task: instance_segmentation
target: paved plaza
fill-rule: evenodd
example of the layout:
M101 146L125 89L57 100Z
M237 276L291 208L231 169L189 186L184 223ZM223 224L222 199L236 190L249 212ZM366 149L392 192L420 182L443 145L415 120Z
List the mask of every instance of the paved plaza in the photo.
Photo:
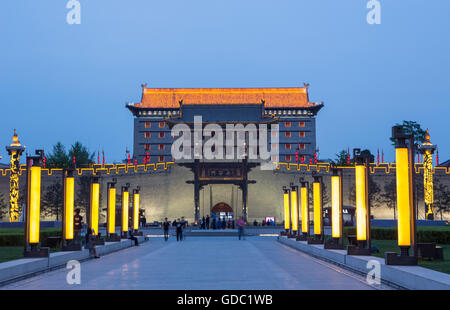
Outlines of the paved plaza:
M67 285L66 277L69 270L65 269L56 270L4 286L0 289L167 289L171 290L224 289L260 290L269 289L279 290L300 289L335 289L348 290L389 289L384 286L369 286L363 277L309 256L279 243L275 237L252 236L240 241L235 237L187 237L185 241L179 242L173 237L166 243L162 237L153 237L138 247L134 247L104 256L99 259L86 261L81 264L81 285Z

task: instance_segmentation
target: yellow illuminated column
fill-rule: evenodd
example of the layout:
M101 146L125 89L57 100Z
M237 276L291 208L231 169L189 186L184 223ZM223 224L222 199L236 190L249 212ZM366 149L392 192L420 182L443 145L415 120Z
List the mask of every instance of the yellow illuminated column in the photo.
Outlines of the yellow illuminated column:
M291 211L292 229L293 233L296 233L298 230L298 224L299 220L298 215L298 196L297 189L292 189L291 192Z
M90 218L89 225L92 231L93 235L98 235L99 210L99 190L100 184L96 182L92 182L94 183L91 183L90 198Z
M331 213L332 235L333 238L341 238L342 224L342 208L341 185L342 187L341 180L341 176L331 176L331 198L332 202Z
M30 170L28 178L28 217L28 235L27 239L30 244L35 244L39 243L40 223L40 207L41 185L41 166L32 166Z
M314 182L313 185L313 196L314 202L313 200L314 218L314 234L317 235L321 235L322 233L322 202L322 187L320 182Z
M139 209L140 199L140 195L137 191L134 195L133 204L134 202L133 211L133 228L134 230L138 230L139 228Z
M122 231L124 232L128 232L128 228L129 222L128 223L129 215L129 192L127 191L123 191L122 194Z
M301 190L301 206L302 226L302 233L304 234L308 234L309 230L309 213L308 194L308 188L303 186L302 186L300 190Z
M108 190L108 216L107 220L108 226L108 234L115 234L115 224L116 194L116 188L111 186Z
M357 240L362 241L367 240L367 199L366 195L367 191L366 186L366 167L363 165L355 165L355 182L356 204L356 228Z
M290 228L290 207L289 202L290 204L289 197L289 193L290 192L286 191L284 193L284 209L285 225L285 229L287 232Z
M64 220L63 231L63 239L68 240L72 240L74 236L74 177L65 177L64 180L64 217L63 222Z
M409 153L407 148L396 148L396 177L397 195L398 221L398 246L411 246L411 235L412 201L411 183L409 169Z

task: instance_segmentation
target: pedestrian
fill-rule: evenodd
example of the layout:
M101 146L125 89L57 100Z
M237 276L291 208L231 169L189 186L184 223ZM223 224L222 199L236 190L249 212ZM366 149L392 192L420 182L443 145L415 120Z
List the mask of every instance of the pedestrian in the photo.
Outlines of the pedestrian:
M243 240L245 240L244 230L245 222L241 216L236 222L236 224L238 228L238 235L240 241L242 236Z
M185 235L183 233L184 230L187 225L187 220L186 222L183 216L181 219L182 228L181 226L181 236L182 240L185 240Z
M176 227L176 231L177 241L182 241L182 224L180 219L176 220L174 226Z
M133 230L130 229L129 232L129 238L127 238L133 241L134 241L135 245L136 246L140 245L139 244L138 238L135 236Z
M79 242L80 240L81 232L83 223L82 225L82 222L83 218L80 214L80 210L78 207L75 211L74 220L74 236L76 241Z
M211 228L210 227L209 224L210 226L210 220L209 215L207 215L205 221L206 230L207 229Z
M226 223L225 218L223 218L222 223L222 229L226 229Z
M206 221L205 216L203 216L201 221L202 225L202 229L206 229Z
M85 235L86 241L86 248L89 249L89 253L90 257L99 258L100 258L98 255L96 247L95 249L94 241L95 231L93 230L89 227L87 230L86 237Z
M215 230L216 228L216 218L213 218L211 228Z
M169 223L166 217L165 220L163 223L164 237L166 242L168 241L169 235L170 221Z

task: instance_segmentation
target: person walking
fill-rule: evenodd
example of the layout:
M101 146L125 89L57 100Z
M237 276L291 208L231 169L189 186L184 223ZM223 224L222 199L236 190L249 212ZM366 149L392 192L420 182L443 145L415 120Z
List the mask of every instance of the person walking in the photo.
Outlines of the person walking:
M240 217L236 222L236 224L238 228L238 232L239 240L241 240L241 236L245 241L244 229L245 223L242 217Z
M205 220L206 228L207 229L211 228L210 227L210 220L209 215L207 215Z
M201 229L202 228L203 230L206 229L206 220L204 215L201 220L202 225Z
M166 217L165 220L163 223L164 236L166 243L168 240L169 236L169 232L170 224L167 219Z
M180 219L179 219L175 221L175 225L174 226L176 227L176 231L177 241L182 241L182 224Z
M187 223L184 218L183 216L181 219L182 228L181 226L181 240L185 240L185 235L183 233L184 230L187 225Z
M95 232L89 227L87 230L86 237L85 235L86 241L86 248L89 249L89 253L90 257L99 258L96 247L95 246L93 241Z

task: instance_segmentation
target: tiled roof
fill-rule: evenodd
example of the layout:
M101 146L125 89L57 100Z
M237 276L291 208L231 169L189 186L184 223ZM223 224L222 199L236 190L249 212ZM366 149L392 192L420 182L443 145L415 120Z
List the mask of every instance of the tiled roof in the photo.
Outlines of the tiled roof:
M275 107L279 108L286 107L314 107L316 104L308 102L308 89L306 84L305 87L287 88L147 88L144 84L141 102L133 105L137 108L177 108L181 105L178 103L182 100L183 104L261 104L263 99L265 102L265 106L270 108Z

